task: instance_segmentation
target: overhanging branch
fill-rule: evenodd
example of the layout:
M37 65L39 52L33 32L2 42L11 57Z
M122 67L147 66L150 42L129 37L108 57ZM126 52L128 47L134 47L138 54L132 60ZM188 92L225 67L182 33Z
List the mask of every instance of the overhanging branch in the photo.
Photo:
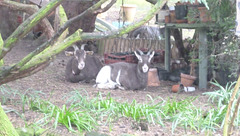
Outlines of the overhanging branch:
M114 3L116 3L116 0L111 0L111 2L103 8L100 9L95 11L94 13L97 14L102 13L106 11L110 8L111 8Z
M2 0L4 1L0 1L0 5L7 7L13 10L26 12L27 13L31 15L35 13L39 10L38 6L34 5L20 3L12 1L6 0ZM53 28L48 20L49 19L44 18L44 19L40 21L40 25L44 28L44 31L47 35L48 39L49 39L53 36L54 32Z
M55 9L63 0L52 0L49 4L42 8L36 13L35 13L27 19L11 34L4 42L4 49L0 55L0 59L1 59L14 47L14 43L16 43L19 38L23 38L38 22L45 17ZM0 1L1 3L3 0ZM10 2L9 0L6 1Z

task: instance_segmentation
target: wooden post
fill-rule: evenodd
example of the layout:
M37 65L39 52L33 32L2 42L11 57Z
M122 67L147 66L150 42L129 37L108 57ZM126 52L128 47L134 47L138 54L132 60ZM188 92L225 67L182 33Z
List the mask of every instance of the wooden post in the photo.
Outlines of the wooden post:
M165 68L169 73L170 69L170 58L171 60L170 56L171 58L170 45L170 29L166 27L165 28L165 55L164 62L165 60L164 64L165 62Z
M207 55L208 55L207 38L207 34L206 29L202 28L200 28L199 31L199 40L200 44L199 49L199 89L207 89L207 76L208 66L207 68L208 62Z

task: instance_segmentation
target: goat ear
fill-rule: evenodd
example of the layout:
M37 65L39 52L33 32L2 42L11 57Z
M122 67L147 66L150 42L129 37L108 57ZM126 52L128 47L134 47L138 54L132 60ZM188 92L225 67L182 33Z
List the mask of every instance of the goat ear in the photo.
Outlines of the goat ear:
M73 56L74 54L74 52L70 51L65 51L65 55L68 56Z
M91 55L95 54L94 53L93 51L86 51L86 54Z
M153 59L153 57L155 53L155 51L152 51L151 55L149 50L149 52L146 54L149 55L149 60L148 60L150 64L152 57Z
M135 50L134 52L135 54L138 59L138 60L142 62L142 58Z

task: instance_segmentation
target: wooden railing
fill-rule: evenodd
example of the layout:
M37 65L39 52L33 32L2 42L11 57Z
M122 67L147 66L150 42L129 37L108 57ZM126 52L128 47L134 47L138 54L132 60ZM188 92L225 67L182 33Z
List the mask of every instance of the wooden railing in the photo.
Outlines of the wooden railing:
M137 49L143 49L160 50L164 50L164 40L152 39L139 39L121 38L115 38L113 39L106 39L97 41L99 46L98 47L98 52L101 54L108 53L125 52L132 52L136 50Z

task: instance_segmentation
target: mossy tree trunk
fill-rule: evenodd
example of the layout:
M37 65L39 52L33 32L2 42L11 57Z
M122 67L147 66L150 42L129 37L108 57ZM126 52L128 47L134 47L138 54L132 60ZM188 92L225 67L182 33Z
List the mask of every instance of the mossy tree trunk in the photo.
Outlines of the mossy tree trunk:
M0 136L18 136L18 134L12 124L9 120L1 105L1 102L0 104Z
M3 47L3 40L0 32L0 55L1 53L2 50L1 50ZM3 66L4 62L2 58L0 61L0 66Z

